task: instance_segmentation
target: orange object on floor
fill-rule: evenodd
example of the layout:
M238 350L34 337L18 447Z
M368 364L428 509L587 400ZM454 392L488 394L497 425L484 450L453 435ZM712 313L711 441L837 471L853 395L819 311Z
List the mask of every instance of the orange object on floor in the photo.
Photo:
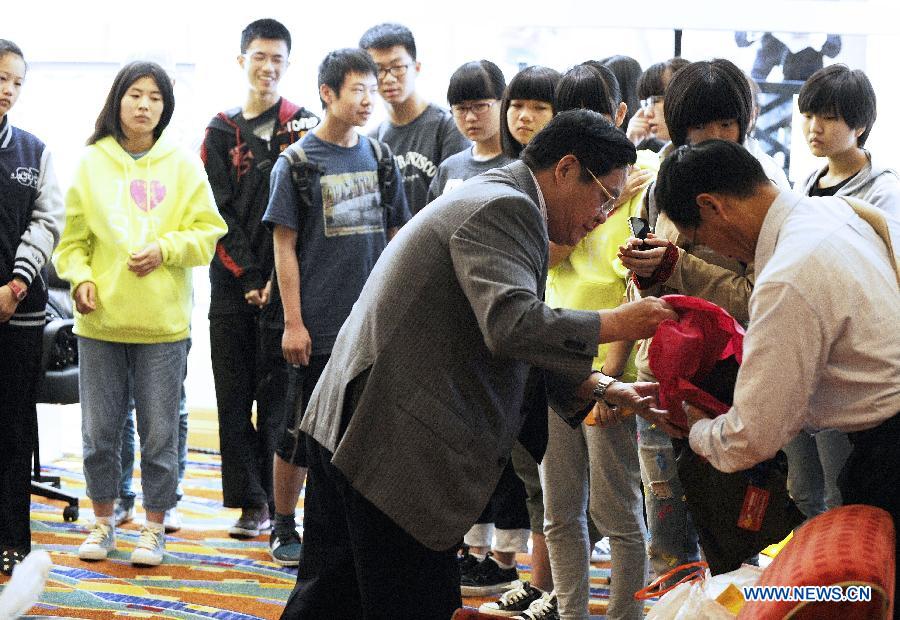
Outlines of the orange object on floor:
M892 617L895 573L895 530L889 513L876 507L861 505L848 505L831 510L810 520L795 531L793 537L763 572L758 586L871 586L871 600L854 602L815 601L801 602L791 600L775 601L748 601L741 610L738 619L771 620L789 618L796 620L872 620Z

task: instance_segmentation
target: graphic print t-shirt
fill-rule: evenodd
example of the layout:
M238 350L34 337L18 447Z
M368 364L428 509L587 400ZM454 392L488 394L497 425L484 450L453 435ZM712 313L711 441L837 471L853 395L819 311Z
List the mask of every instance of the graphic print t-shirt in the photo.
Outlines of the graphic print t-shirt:
M355 147L343 147L323 141L310 132L299 142L310 162L318 166L321 173L312 183L312 207L307 213L300 210L290 170L285 158L279 158L272 170L270 200L263 221L271 225L282 225L298 231L298 254L301 278L301 310L304 323L310 333L313 355L329 354L339 330L388 240L386 229L403 225L410 217L399 174L395 178L395 196L383 207L377 175L377 162L369 141L363 136Z

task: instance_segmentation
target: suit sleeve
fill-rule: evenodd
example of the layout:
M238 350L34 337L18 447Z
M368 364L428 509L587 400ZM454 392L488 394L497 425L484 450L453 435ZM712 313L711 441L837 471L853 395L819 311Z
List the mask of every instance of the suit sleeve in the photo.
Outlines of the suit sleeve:
M217 263L239 281L245 293L265 286L268 274L263 272L260 261L251 249L249 240L243 228L235 206L237 195L236 182L232 179L229 147L223 132L208 128L201 151L208 178L219 213L227 226L227 231L216 245L213 261Z
M592 360L599 343L600 318L597 312L552 309L541 300L538 292L543 289L541 280L546 278L547 242L544 225L535 206L526 199L509 196L489 202L465 222L450 239L450 251L456 276L471 306L487 347L496 356L519 359L548 370L573 384L580 383L590 374Z

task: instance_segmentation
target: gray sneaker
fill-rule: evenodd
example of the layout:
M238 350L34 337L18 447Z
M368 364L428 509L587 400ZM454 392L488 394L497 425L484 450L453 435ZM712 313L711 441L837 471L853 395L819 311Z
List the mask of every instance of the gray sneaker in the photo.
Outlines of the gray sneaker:
M156 566L162 563L165 550L165 532L164 528L158 529L145 524L141 530L140 536L132 553L130 559L131 563L137 565Z
M85 541L81 544L78 550L78 557L83 560L103 560L107 558L109 552L116 549L115 527L106 523L95 522L92 526Z
M240 518L237 521L229 530L229 536L239 538L254 538L260 535L261 531L265 531L271 528L271 523L269 515L268 506L265 505L257 508L243 508Z

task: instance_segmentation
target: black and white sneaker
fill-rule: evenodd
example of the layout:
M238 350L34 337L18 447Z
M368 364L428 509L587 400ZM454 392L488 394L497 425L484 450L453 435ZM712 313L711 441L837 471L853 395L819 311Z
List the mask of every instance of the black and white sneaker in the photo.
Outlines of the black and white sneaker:
M544 592L525 581L518 587L503 593L498 601L490 602L482 604L479 608L479 612L487 615L511 617L524 612L528 610L531 604L539 599L543 596Z
M535 601L530 605L529 609L520 615L514 617L514 620L560 620L558 609L557 597L554 591L550 593L544 593L541 598Z
M486 557L465 574L461 575L461 596L487 596L500 593L519 585L518 573L515 567L507 569L501 568L489 551Z

